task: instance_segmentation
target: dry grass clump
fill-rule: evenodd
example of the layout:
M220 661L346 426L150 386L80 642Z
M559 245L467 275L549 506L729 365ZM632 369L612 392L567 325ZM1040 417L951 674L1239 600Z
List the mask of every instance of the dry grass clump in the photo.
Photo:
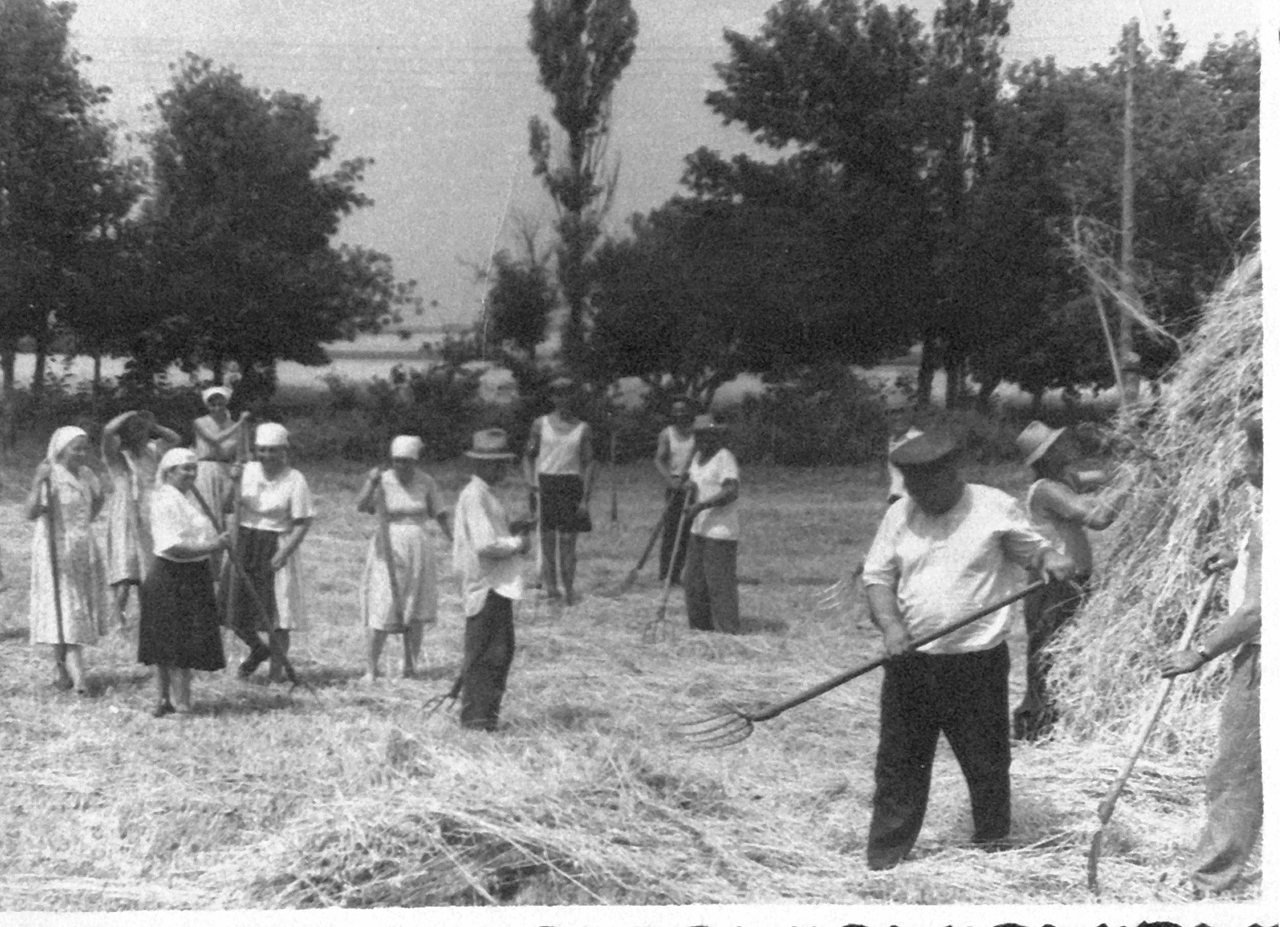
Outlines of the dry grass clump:
M1069 729L1081 737L1123 734L1140 722L1157 683L1156 661L1175 645L1204 576L1198 568L1212 551L1234 550L1257 505L1251 490L1230 485L1240 463L1241 423L1246 415L1260 412L1262 387L1262 303L1260 258L1256 254L1242 263L1205 307L1203 320L1160 394L1118 426L1117 445L1127 448L1119 465L1117 485L1125 487L1126 508L1106 535L1106 548L1099 553L1096 592L1072 626L1055 642L1056 664L1051 681ZM1151 744L1152 753L1207 749L1214 736L1213 711L1230 661L1225 658L1203 672L1179 678L1158 737ZM1205 630L1224 617L1226 577L1221 578L1217 606L1200 626Z

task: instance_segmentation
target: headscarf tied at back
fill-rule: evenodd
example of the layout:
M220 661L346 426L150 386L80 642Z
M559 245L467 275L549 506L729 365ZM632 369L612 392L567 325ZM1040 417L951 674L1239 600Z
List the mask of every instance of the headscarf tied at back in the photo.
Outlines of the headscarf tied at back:
M392 440L390 448L390 458L395 459L411 459L416 460L420 458L423 445L421 438L413 435L399 435Z
M89 437L83 428L76 426L61 426L54 431L49 440L45 461L51 465L58 462L59 455L78 437Z
M215 385L204 389L201 393L201 399L204 405L207 407L212 396L221 396L229 402L232 397L232 390L225 386Z

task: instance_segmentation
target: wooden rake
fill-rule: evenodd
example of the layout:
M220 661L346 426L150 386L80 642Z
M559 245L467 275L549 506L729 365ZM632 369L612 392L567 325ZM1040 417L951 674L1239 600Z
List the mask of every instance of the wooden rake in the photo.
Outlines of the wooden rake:
M1093 836L1087 860L1087 885L1095 895L1099 892L1097 876L1099 858L1103 844L1104 830L1110 821L1124 787L1135 766L1136 762L1156 724L1170 693L1175 677L1169 677L1162 680L1139 735L1123 767L1098 805L1099 826ZM1177 650L1184 650L1188 648L1211 602L1217 576L1217 572L1211 572L1202 583L1196 600L1177 645Z
M752 711L730 704L723 704L717 713L680 724L675 727L675 735L700 749L714 749L726 747L743 741L753 733L755 724L772 719L785 712L890 662L896 657L884 656L867 662L827 680L789 699ZM1048 584L1042 580L1026 587L996 602L956 620L912 642L907 652L918 650L922 647L1018 601Z
M689 513L689 497L686 493L676 533L676 542L672 548L663 590L656 617L645 623L642 632L642 642L647 644L656 643L668 637L671 630L666 618L666 613L674 576L674 566L681 547L681 539Z

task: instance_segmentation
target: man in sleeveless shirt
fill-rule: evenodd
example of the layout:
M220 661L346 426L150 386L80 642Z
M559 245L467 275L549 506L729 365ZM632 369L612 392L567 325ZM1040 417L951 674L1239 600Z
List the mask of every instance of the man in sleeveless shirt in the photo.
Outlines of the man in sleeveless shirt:
M550 383L553 412L533 420L523 462L526 482L535 493L541 532L542 584L548 599L559 600L563 589L565 605L575 605L578 600L575 590L577 533L590 530L589 503L596 473L590 426L576 415L577 391L574 382L565 377L558 377Z
M679 398L671 406L672 423L659 433L654 460L655 467L665 483L665 511L658 567L659 581L665 581L669 574L673 583L679 583L682 576L691 524L691 519L685 519L682 529L681 518L688 494L687 482L689 465L694 453L695 437L692 428L694 415L691 403Z
M1237 557L1220 555L1209 560L1209 569L1234 567L1228 594L1229 616L1195 648L1168 653L1159 664L1163 676L1170 677L1197 671L1220 655L1235 650L1230 678L1221 704L1218 753L1206 779L1207 818L1189 867L1189 876L1195 895L1224 892L1238 881L1250 857L1261 828L1263 809L1260 730L1260 663L1262 532L1261 517L1255 517ZM1263 481L1263 434L1261 421L1253 417L1245 422L1244 476L1259 491Z
M1119 501L1084 493L1071 473L1080 456L1071 435L1064 428L1053 429L1038 421L1031 421L1015 441L1020 452L1036 476L1027 494L1027 510L1032 527L1075 562L1079 574L1070 582L1053 582L1025 599L1024 612L1027 635L1026 670L1027 687L1023 700L1012 716L1014 738L1033 742L1048 733L1058 713L1050 698L1046 682L1052 661L1044 649L1080 609L1086 595L1093 563L1091 545L1086 529L1099 530L1109 527L1118 515Z

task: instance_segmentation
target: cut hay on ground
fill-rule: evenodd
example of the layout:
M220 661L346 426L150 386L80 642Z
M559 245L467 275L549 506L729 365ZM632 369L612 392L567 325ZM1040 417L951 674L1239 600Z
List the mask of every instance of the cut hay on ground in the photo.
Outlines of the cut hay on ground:
M1241 422L1248 414L1260 414L1263 376L1261 262L1256 254L1241 264L1206 306L1203 320L1159 396L1120 423L1116 443L1129 449L1120 464L1116 487L1124 487L1125 509L1106 535L1106 548L1099 553L1095 593L1075 623L1054 644L1057 662L1050 682L1064 711L1067 728L1081 738L1125 736L1141 721L1158 684L1157 660L1174 647L1203 578L1199 567L1213 551L1234 551L1258 501L1253 489L1231 484L1241 464ZM1153 753L1209 750L1216 736L1215 708L1231 660L1222 658L1207 670L1179 678L1150 749ZM1226 576L1220 578L1218 601L1204 621L1198 638L1224 618Z

